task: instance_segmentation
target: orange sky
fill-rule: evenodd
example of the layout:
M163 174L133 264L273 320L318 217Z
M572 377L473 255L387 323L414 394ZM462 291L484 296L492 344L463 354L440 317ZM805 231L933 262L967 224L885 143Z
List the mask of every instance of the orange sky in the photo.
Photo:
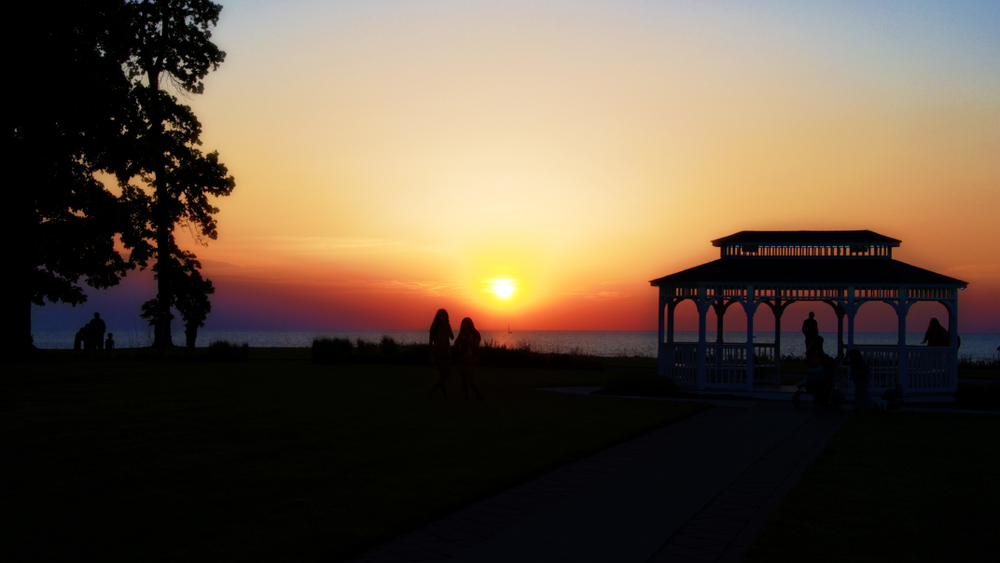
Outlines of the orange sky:
M435 309L447 306L455 319L471 315L482 328L559 329L655 329L656 292L647 281L719 257L709 241L742 230L869 229L902 240L896 259L971 282L960 298L963 329L1000 333L1000 11L994 3L957 3L916 7L910 2L868 3L728 2L226 2L214 37L228 59L207 81L205 94L188 99L204 124L204 149L218 150L238 183L234 195L218 202L220 239L204 249L189 242L218 288L208 327L419 328L429 324ZM514 296L500 300L484 281L514 279Z

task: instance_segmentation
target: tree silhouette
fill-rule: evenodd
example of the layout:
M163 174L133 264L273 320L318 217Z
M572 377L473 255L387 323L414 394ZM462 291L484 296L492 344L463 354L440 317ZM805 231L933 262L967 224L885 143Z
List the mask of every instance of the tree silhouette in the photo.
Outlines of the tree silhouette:
M180 314L185 325L186 345L190 350L195 347L198 329L203 327L211 306L208 296L214 293L214 287L211 281L203 278L200 272L201 265L192 253L180 250L177 254L169 256L170 268L174 276L174 284L172 293L174 300L173 304ZM143 304L141 316L154 323L164 309L155 297ZM163 262L153 265L154 276L158 276L158 272Z
M54 9L40 2L20 7L16 25L11 25L11 44L17 52L12 58L13 78L9 90L14 126L14 143L8 169L10 186L4 224L9 233L5 238L9 251L4 320L4 350L18 352L31 349L31 304L44 305L46 301L79 304L87 300L79 279L96 289L116 285L129 266L115 249L115 233L128 227L116 198L95 175L100 171L116 171L122 168L122 133L130 119L129 84L121 69L127 58L128 19L123 0L82 0Z
M137 128L130 166L121 183L122 198L133 220L133 229L121 237L131 251L131 262L144 269L153 260L158 295L143 306L144 315L154 325L154 347L171 346L171 306L192 310L190 291L202 291L206 302L212 283L201 278L196 256L177 248L174 231L178 225L187 226L199 242L217 238L216 208L209 203L209 196L228 196L236 185L215 151L206 155L199 150L201 125L189 106L182 104L166 89L170 87L179 93L200 94L204 88L203 78L223 62L225 55L211 40L211 28L217 24L221 6L206 0L144 0L130 3L132 27L131 57L125 65L142 126ZM190 294L179 300L180 287ZM201 306L207 315L208 306Z

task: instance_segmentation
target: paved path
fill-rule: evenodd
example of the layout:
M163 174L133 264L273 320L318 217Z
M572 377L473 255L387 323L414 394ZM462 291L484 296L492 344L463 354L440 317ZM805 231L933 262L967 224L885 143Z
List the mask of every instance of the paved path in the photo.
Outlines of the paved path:
M491 498L472 505L426 527L396 539L354 559L354 563L438 560L447 559L457 562L528 563L584 561L593 562L625 562L738 561L772 512L846 418L848 410L815 413L807 407L794 410L788 401L762 401L745 408L719 406L557 470Z

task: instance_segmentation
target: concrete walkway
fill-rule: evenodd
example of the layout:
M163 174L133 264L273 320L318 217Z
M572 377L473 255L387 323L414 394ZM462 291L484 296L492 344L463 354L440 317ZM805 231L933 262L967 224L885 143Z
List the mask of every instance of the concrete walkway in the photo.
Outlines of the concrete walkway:
M782 498L848 416L847 409L814 414L809 401L796 410L786 401L761 401L735 406L720 406L562 468L459 511L446 518L383 545L352 560L356 563L438 560L449 559L458 562L523 563L584 561L609 562L738 561Z

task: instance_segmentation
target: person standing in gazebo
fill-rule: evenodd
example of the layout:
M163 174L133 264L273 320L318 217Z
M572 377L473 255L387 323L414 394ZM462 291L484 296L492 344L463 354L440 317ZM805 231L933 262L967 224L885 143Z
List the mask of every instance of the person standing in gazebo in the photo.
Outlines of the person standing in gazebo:
M854 408L857 410L869 410L873 408L870 393L870 369L866 361L861 353L858 349L853 349L848 352L845 364L850 367L851 380L854 384L855 388L855 393Z
M932 318L926 331L924 339L921 343L931 347L946 347L950 345L950 338L949 331L942 326L937 318Z
M807 383L806 392L814 396L814 405L822 408L828 405L832 381L826 376L824 363L826 359L824 348L824 339L818 334L808 340L806 352L807 374Z
M807 319L803 322L802 329L805 339L806 346L808 347L811 340L819 335L818 324L814 317L814 312L810 312Z

